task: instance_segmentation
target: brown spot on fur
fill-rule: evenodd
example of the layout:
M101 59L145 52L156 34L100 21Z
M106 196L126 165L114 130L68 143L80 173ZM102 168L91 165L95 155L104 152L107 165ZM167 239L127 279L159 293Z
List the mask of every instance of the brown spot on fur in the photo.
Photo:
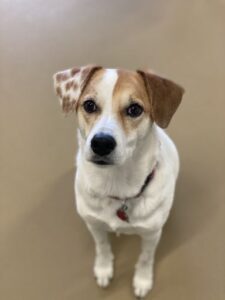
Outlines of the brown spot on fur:
M68 112L70 109L70 97L68 96L64 96L62 100L63 100L62 105L63 110L64 112Z
M56 81L59 82L67 80L69 78L67 74L63 73L58 73L56 76Z
M63 103L63 111L67 113L75 110L76 103L75 100L74 100L67 102Z
M56 90L57 95L60 97L62 97L62 91L60 87L57 87Z
M69 110L71 111L75 111L76 106L76 102L73 98L73 100L71 100Z
M73 76L79 72L81 70L79 68L75 67L71 69L71 76Z
M73 88L75 91L78 87L78 85L74 80L73 84Z
M72 86L73 84L73 81L70 81L66 83L65 88L67 92Z
M96 71L102 67L94 66L88 66L83 68L82 69L82 75L79 81L80 82L75 82L75 79L71 76L74 76L76 73L80 72L80 68L74 68L69 71L68 70L60 72L56 74L56 82L59 84L55 84L55 87L57 95L62 99L62 105L63 111L68 112L72 110L75 110L80 97L86 86L95 72ZM77 98L75 99L70 99L70 95L67 94L72 92L69 90L72 88L76 89L79 87L80 89L80 93L77 93ZM69 80L69 81L65 83L61 81ZM63 85L65 89L62 89Z

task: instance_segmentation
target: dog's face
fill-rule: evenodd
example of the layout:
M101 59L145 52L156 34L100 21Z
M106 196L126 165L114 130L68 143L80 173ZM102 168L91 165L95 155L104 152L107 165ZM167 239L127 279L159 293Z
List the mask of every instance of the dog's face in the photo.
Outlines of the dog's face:
M181 101L183 90L181 87L168 80L152 74L140 71L130 71L87 66L80 69L75 68L65 71L57 73L54 77L55 88L57 93L60 98L64 111L76 110L78 121L81 144L86 159L98 165L121 165L130 157L150 132L152 123L155 122L163 128L167 126L173 114Z
M95 73L78 101L77 108L78 122L81 135L85 142L84 150L87 159L98 164L122 164L127 158L131 156L136 147L137 143L145 136L150 126L150 106L143 80L140 75L136 72L121 71L109 69L102 69Z

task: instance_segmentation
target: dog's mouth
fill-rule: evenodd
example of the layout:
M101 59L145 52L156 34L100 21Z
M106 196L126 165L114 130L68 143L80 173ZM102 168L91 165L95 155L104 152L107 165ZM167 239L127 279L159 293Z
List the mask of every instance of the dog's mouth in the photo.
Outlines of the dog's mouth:
M107 166L115 164L113 162L113 161L108 158L96 157L94 157L89 161L97 165L102 166Z
M102 160L98 160L100 161L94 161L92 162L98 165L113 165L111 164L113 163Z

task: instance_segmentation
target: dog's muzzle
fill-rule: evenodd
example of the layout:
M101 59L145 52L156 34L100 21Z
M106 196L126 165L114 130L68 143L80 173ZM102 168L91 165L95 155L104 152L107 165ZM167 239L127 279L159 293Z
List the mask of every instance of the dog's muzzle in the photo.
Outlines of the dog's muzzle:
M116 142L114 138L111 135L103 133L97 133L99 134L95 134L91 141L91 148L93 152L95 155L95 159L93 159L93 162L100 164L110 164L110 162L108 158L108 156L112 153L116 146Z

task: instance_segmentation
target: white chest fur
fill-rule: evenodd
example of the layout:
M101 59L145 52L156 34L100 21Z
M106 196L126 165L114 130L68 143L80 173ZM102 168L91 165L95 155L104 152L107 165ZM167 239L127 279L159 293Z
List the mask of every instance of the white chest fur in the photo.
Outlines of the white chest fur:
M162 227L168 216L173 200L175 185L179 167L179 162L177 152L173 143L165 133L157 127L150 141L151 145L150 150L145 152L142 156L132 160L122 167L111 167L105 168L97 167L83 159L81 151L79 151L77 158L77 171L75 184L76 202L78 212L88 223L98 223L105 227L108 231L118 231L124 233L136 233L148 230L153 231ZM153 180L149 183L144 192L141 196L135 199L129 200L126 203L128 207L129 222L125 222L117 217L116 211L120 208L122 204L120 200L110 199L109 195L119 196L119 198L128 197L137 194L144 181L146 176L156 163L157 160L157 168Z

